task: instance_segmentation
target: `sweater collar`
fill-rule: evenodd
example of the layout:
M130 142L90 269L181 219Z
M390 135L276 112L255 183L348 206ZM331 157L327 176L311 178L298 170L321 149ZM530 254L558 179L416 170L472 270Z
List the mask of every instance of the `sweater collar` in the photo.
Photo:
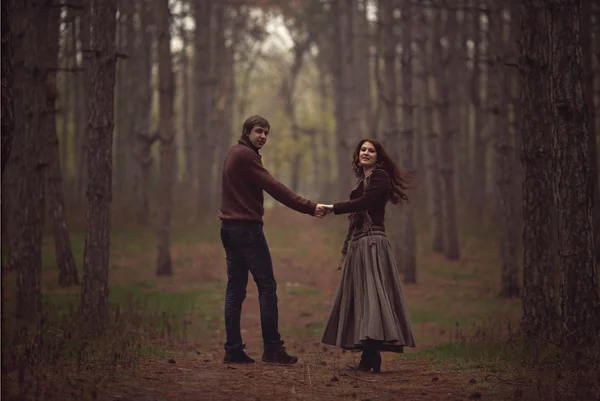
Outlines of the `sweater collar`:
M248 147L258 154L260 155L260 154L257 148L252 144L247 135L243 134L242 134L239 141L237 143Z

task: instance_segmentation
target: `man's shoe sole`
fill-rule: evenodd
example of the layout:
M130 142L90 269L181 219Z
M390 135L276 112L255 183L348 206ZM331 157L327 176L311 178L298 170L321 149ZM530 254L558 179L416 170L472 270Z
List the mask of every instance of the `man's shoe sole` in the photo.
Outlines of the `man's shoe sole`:
M256 362L254 361L225 361L224 359L223 363L229 364L233 363L236 364L251 364Z

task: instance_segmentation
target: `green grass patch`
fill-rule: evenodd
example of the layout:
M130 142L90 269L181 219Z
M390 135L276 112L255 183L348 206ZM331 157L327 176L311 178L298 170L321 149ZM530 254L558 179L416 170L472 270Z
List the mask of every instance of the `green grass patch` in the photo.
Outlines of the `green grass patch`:
M413 358L417 359L426 358L443 365L450 370L459 370L471 368L491 368L499 370L505 365L513 363L517 361L522 352L518 345L506 342L482 341L475 342L455 342L443 344L421 350L420 352L398 356L398 358Z
M294 295L310 297L321 297L324 295L322 291L316 289L306 288L285 288L285 292L291 295Z

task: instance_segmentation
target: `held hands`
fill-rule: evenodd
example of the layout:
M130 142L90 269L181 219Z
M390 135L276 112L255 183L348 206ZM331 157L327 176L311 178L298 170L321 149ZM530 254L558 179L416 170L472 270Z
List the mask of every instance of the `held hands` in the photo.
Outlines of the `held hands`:
M314 216L320 218L322 218L327 215L333 212L333 205L317 204L317 205Z

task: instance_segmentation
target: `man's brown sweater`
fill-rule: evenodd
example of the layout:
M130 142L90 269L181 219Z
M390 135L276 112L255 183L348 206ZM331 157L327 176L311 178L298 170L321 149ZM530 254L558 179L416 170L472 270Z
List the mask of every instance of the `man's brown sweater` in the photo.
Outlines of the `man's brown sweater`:
M301 197L279 182L263 167L260 154L245 135L243 135L237 144L230 148L224 161L222 174L220 219L227 220L261 221L264 213L264 201L263 190L270 194L274 199L299 212L311 215L315 214L316 204Z

